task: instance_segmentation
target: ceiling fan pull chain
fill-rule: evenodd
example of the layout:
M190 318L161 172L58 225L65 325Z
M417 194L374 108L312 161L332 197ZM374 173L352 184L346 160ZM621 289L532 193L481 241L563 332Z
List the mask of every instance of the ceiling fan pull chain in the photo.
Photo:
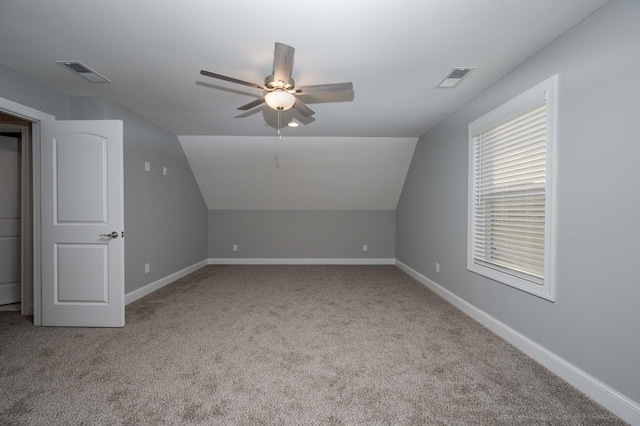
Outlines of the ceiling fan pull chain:
M280 141L282 141L282 137L280 129L281 127L281 111L280 108L277 112L278 119L277 128L277 134Z
M279 150L278 137L275 142L275 154L274 159L275 167L278 171L279 167L279 160L278 156L279 154ZM278 111L278 130L277 130L279 139L281 142L282 138L280 132L280 111Z

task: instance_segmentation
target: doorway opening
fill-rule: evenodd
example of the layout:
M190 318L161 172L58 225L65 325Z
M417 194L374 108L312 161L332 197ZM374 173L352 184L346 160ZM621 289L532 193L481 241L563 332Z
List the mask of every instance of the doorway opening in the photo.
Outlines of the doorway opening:
M32 123L19 117L0 112L0 311L19 311L24 315L33 315L34 298L33 285L33 192Z
M21 245L25 251L21 253L22 257L21 262L29 256L31 266L22 266L23 270L28 271L24 274L31 277L32 285L21 284L21 311L23 315L33 315L33 325L42 325L41 312L41 275L40 258L41 236L41 225L39 221L40 200L40 125L42 121L55 120L55 116L32 108L4 98L0 97L0 113L12 120L20 119L29 123L29 133L21 139L28 142L22 145L22 149L29 149L28 153L22 152L23 158L29 159L26 163L29 168L25 173L24 167L21 174L24 178L21 185L26 186L31 192L31 205L25 210L31 213L27 215L30 226L26 228L30 232L30 236L21 235Z

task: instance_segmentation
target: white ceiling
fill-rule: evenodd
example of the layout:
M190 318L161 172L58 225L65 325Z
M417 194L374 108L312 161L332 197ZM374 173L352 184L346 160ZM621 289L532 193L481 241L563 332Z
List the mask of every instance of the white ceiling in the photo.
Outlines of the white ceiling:
M403 156L407 140L421 134L601 6L608 0L333 0L313 1L287 0L262 1L160 0L34 0L24 1L0 0L0 63L73 96L106 96L175 134L211 136L206 144L200 139L180 138L210 208L314 208L315 202L308 194L280 196L283 187L313 180L301 164L325 145L325 167L313 179L317 183L314 190L319 194L331 192L322 208L387 208L400 194L382 194L346 204L347 195L338 195L331 168L352 156L352 149L361 149L363 137L396 138ZM246 113L235 109L261 96L260 90L200 76L201 69L261 84L272 69L274 42L283 42L296 48L293 76L298 86L353 81L354 95L335 100L304 98L316 114L308 120L289 110L281 121L299 120L301 127L284 129L285 139L300 141L295 157L302 162L288 165L300 173L290 173L287 181L252 172L239 176L229 173L224 181L211 182L216 172L200 172L197 159L221 155L229 157L256 155L246 147L256 145L257 138L236 139L223 136L272 138L277 128L277 114L264 106ZM389 145L373 143L359 151L361 169L377 170L408 165L405 160L381 166ZM110 79L110 84L90 84L54 63L60 60L78 60ZM477 67L456 89L434 89L453 67ZM251 191L231 193L238 183L229 180L252 177ZM280 190L264 194L264 182L279 183ZM317 137L300 143L301 137ZM284 156L279 171L284 173ZM394 175L407 175L406 169ZM360 176L354 169L351 178Z

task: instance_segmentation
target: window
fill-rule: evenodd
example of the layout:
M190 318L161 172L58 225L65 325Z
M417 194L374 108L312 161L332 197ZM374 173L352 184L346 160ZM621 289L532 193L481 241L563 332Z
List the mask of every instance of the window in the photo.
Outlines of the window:
M553 273L553 241L552 202L553 164L555 145L557 90L557 76L554 76L473 122L469 126L469 186L468 245L467 268L471 271L550 300L554 300Z

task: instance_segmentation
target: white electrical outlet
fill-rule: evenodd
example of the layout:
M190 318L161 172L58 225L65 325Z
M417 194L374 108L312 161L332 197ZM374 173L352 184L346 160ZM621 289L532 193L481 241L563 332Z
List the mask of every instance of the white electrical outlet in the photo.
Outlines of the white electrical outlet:
M150 163L147 161L145 161L144 166L145 171L148 172L150 171Z
M145 274L149 273L150 271L150 263L146 263L144 266Z
M168 170L167 167L163 167L163 175L167 176L166 175L168 174Z
M235 244L233 246L233 251L236 252L238 251L238 246L239 245Z
M437 273L440 273L440 265L439 263L435 263L435 269Z
M367 252L368 250L368 246L367 244L363 244L362 249L363 252Z

